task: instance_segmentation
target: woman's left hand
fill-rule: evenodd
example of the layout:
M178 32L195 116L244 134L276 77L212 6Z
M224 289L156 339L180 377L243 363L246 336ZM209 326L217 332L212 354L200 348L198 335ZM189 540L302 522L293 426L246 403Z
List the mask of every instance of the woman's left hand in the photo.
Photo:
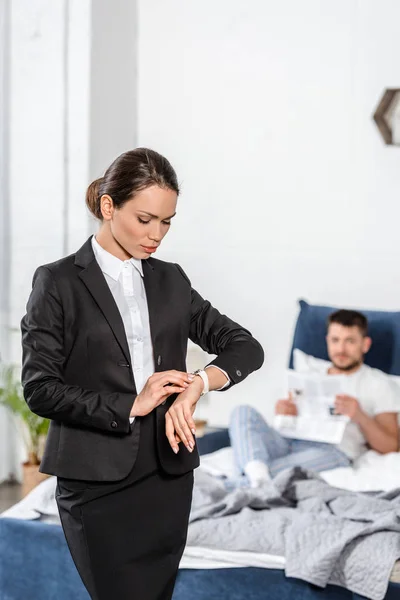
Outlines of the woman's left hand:
M192 416L203 389L203 380L197 375L194 380L185 391L180 393L169 409L165 416L166 420L166 434L172 449L176 454L179 450L178 442L184 443L189 452L193 451L195 444L194 436L195 432L195 424Z

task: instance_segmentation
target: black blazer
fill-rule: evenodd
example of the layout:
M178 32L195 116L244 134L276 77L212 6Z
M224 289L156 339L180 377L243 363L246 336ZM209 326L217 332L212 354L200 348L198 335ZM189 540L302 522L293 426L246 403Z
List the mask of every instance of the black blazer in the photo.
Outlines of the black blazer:
M130 426L129 416L136 394L135 384L127 341L121 316L105 279L95 258L90 237L77 253L37 269L33 279L33 288L27 304L27 312L21 321L23 354L22 367L22 382L26 401L33 412L52 420L40 469L42 472L68 478L104 481L117 481L127 476L135 463L140 437L140 417ZM179 265L150 258L142 261L156 371L176 370L185 371L188 338L210 353L219 355L211 362L227 372L234 386L263 364L263 350L250 332L220 313L192 288L189 280ZM197 450L190 454L182 443L176 456L172 450L165 434L165 414L177 394L169 397L165 404L155 408L158 455L163 469L169 474L182 474L198 466L199 460Z

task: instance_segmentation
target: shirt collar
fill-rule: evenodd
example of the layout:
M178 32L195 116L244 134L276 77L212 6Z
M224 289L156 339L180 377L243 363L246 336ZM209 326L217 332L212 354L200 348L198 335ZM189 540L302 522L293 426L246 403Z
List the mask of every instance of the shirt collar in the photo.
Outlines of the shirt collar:
M116 281L118 280L125 262L130 262L139 272L143 278L142 260L132 257L127 261L123 261L107 251L99 244L94 234L92 240L92 246L95 257L103 273L107 274Z
M366 364L363 362L357 370L352 373L348 374L344 372L340 376L352 377L357 375L365 371L366 369ZM329 370L333 365L332 361L331 363L330 361L327 367L326 366L326 370L324 373L328 375L329 374Z

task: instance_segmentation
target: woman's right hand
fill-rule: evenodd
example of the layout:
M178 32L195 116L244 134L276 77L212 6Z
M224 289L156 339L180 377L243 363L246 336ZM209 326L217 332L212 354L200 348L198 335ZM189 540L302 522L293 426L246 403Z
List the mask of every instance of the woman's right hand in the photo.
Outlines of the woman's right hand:
M183 392L190 384L194 379L195 376L190 373L182 372L174 370L168 370L170 371L158 372L149 377L142 391L137 395L130 414L130 417L144 416L148 414L155 408L164 402L171 394Z

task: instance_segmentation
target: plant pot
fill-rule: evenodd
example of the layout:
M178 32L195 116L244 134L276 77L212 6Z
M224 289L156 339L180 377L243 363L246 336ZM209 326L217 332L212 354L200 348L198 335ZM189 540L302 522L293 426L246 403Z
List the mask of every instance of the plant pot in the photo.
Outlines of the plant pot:
M24 497L31 491L40 483L50 476L39 472L39 465L35 464L23 463L22 467L23 467L22 497Z

